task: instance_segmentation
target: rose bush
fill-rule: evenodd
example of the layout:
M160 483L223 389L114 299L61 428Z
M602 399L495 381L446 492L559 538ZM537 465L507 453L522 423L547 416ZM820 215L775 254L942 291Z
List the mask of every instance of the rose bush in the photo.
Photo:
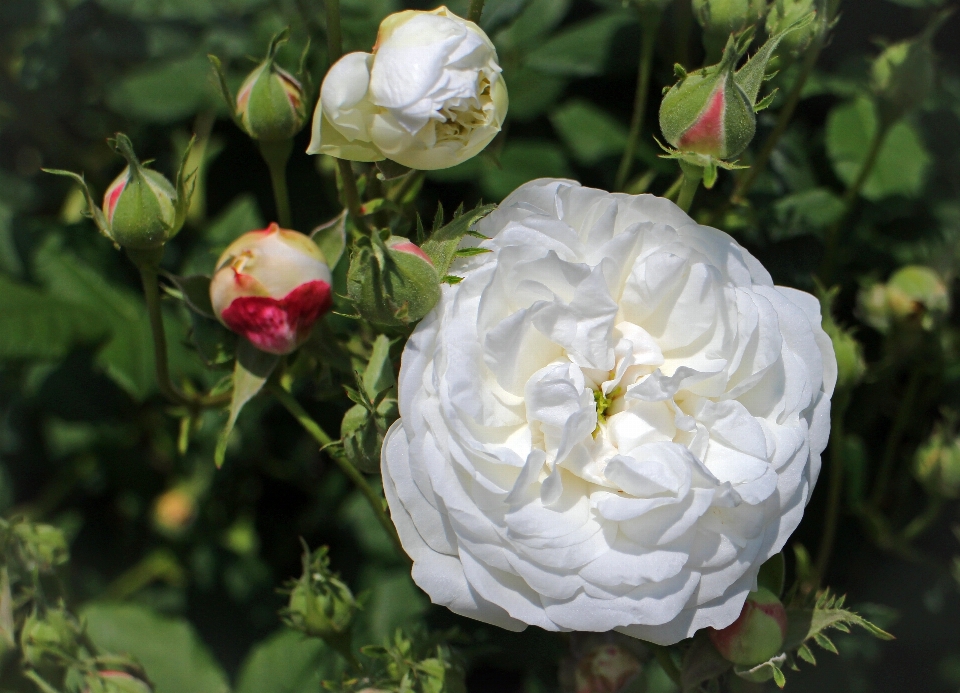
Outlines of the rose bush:
M698 225L670 201L647 195L610 194L569 181L541 179L523 185L476 226L489 252L461 260L450 269L464 281L444 288L440 303L419 325L404 350L399 380L400 419L389 431L381 454L385 491L402 543L414 561L413 578L434 600L458 613L514 630L533 624L548 630L617 631L662 644L674 643L705 627L724 628L737 618L762 563L780 550L798 524L816 481L828 435L836 363L829 337L822 331L819 303L809 294L775 285L761 264L724 232Z
M429 12L409 10L391 15L382 22L372 54L357 52L346 55L331 67L324 80L313 123L313 137L307 153L321 153L356 161L378 161L386 158L412 168L428 170L452 167L478 154L500 130L507 111L507 94L493 43L475 23L462 19L442 6Z

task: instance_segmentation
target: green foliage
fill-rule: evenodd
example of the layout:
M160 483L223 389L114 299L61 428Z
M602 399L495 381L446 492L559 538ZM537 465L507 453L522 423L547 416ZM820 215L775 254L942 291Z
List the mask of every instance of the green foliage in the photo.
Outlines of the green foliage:
M278 693L315 693L319 688L322 679L335 677L337 668L335 657L321 641L307 638L294 630L283 628L254 646L241 666L234 691L238 693L263 693L267 691Z

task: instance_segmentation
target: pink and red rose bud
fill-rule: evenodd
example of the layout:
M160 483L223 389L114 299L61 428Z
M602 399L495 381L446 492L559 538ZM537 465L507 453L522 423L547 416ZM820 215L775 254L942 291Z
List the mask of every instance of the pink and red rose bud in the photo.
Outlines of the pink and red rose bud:
M362 317L374 323L386 325L406 325L420 320L436 305L440 297L440 278L430 257L414 243L405 237L389 236L385 240L373 239L381 246L379 256L370 248L361 248L354 253L348 272L348 294Z
M726 660L741 666L755 666L766 661L780 653L787 632L787 617L785 608L776 595L764 588L760 588L749 594L739 617L730 625L720 630L708 629L708 636L717 650Z
M243 336L260 350L275 354L289 354L307 340L314 323L332 307L331 273L319 248L308 236L273 224L266 229L245 234L232 243L219 258L210 288L211 301L218 319L231 330Z
M668 91L662 102L660 112L660 125L666 140L680 152L704 155L722 160L737 156L749 145L755 135L756 121L753 104L735 80L732 66L725 62L689 74Z
M236 113L245 131L254 139L266 142L275 142L290 139L302 128L306 121L305 95L301 83L291 74L277 66L272 57L269 57L246 78L236 97Z
M604 644L594 648L579 660L574 673L575 693L617 693L642 670L641 664L633 654L614 644Z

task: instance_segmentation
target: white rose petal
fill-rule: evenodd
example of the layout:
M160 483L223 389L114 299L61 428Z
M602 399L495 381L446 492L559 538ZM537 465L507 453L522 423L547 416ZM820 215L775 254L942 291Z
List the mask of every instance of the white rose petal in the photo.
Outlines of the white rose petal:
M441 302L419 325L404 350L399 379L400 420L390 429L383 448L382 467L387 498L402 541L414 561L413 578L434 600L458 613L515 630L527 624L550 630L611 630L669 645L707 626L723 628L735 620L763 562L778 552L798 525L816 479L829 433L829 407L837 370L831 343L821 328L818 301L806 293L776 286L761 265L725 233L696 224L671 203L648 195L630 196L583 188L573 181L537 180L522 186L476 226L490 252L461 260L450 269L464 281L444 288Z
M373 54L349 53L331 67L324 80L313 123L313 136L307 153L322 153L355 161L374 161L388 158L409 167L427 170L451 167L478 154L500 130L507 111L507 95L493 44L480 28L441 7L428 12L409 10L391 15L382 22Z

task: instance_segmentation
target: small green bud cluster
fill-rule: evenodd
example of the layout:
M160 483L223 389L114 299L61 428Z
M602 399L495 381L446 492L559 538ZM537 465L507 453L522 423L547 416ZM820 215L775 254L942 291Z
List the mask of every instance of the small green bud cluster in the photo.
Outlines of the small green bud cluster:
M305 549L303 559L303 572L300 578L291 585L289 601L284 613L285 620L289 626L309 636L322 638L339 651L349 647L350 629L357 603L350 589L330 570L326 546L312 552Z
M66 539L62 531L50 525L38 523L19 522L12 525L10 529L18 544L18 553L25 567L31 570L36 570L42 573L51 573L57 568L65 564L69 559L69 550Z
M388 642L386 646L369 646L362 648L363 653L370 657L384 660L386 664L386 677L378 682L371 691L402 691L406 693L466 693L465 673L449 648L443 645L428 645L414 640L406 636L398 628L392 643Z
M950 421L945 425L938 426L930 437L916 452L913 462L913 473L918 482L933 496L946 499L960 498L960 438L955 435L955 421Z
M209 56L217 74L222 94L238 126L253 139L261 142L274 143L290 140L303 128L307 118L307 90L304 86L307 77L303 64L309 44L303 54L299 75L296 77L276 64L278 50L288 40L289 32L285 29L271 39L265 59L245 78L235 98L229 91L220 61L214 56Z
M768 35L772 36L782 32L812 13L818 14L826 11L825 2L821 0L775 0L768 12L766 20L766 31ZM814 40L823 34L827 27L826 17L817 16L817 20L807 24L802 28L784 35L781 45L785 51L795 56L804 52Z
M194 173L186 177L184 169L192 144L192 140L184 155L175 185L158 172L148 168L136 157L130 138L118 132L113 140L108 140L112 146L129 164L108 187L104 196L102 209L96 205L83 177L68 171L48 170L49 173L70 177L80 185L86 198L87 206L86 215L93 219L99 230L117 246L133 251L155 251L161 248L179 232L185 222L194 186Z
M386 336L380 335L375 342L367 365L362 375L358 373L358 386L356 390L348 389L348 394L355 404L344 416L341 427L341 436L347 457L361 472L373 474L378 472L380 467L380 452L384 436L389 426L399 417L395 376L389 352L391 343Z
M398 326L412 324L424 317L440 299L440 277L431 258L409 239L392 235L386 231L372 233L369 241L357 245L353 251L347 277L348 296L364 319L379 325Z
M878 283L862 289L858 296L858 308L862 319L880 332L888 332L894 326L908 327L915 326L931 331L950 310L950 299L947 286L938 273L928 267L912 265L902 268L893 274L886 284Z
M35 609L25 620L20 636L20 645L25 662L34 667L40 667L52 664L62 664L75 659L79 649L80 625L72 615L61 606L49 609L42 613Z
M820 294L823 329L830 338L836 355L838 373L836 386L838 391L848 393L861 381L866 370L866 365L861 345L852 332L838 325L833 318L832 311L833 302L840 289L835 288L829 291L824 291Z

